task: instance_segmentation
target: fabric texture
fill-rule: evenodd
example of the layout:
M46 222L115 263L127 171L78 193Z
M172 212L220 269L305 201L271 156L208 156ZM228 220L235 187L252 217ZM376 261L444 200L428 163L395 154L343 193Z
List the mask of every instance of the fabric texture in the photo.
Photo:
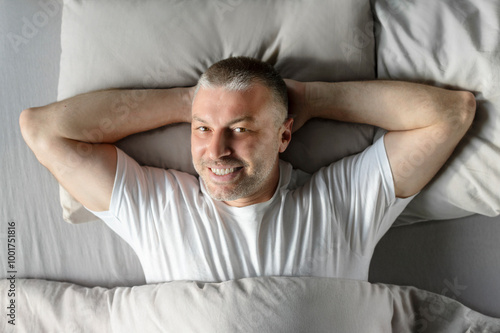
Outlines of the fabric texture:
M202 181L191 175L173 170L143 167L118 149L117 168L109 211L93 213L130 244L139 257L148 283L154 283L178 280L194 280L206 282L217 282L247 277L280 275L289 276L323 276L367 280L370 260L377 243L412 198L400 199L395 197L393 178L382 137L374 144L361 153L341 160L308 177L285 162L280 161L280 182L274 196L268 201L244 207L231 207L210 198Z
M0 321L0 331L5 332L226 332L356 332L385 333L389 332L492 333L500 331L500 320L482 315L449 298L414 288L329 278L295 277L260 277L236 280L220 283L197 283L190 281L181 281L132 287L119 287L112 289L82 287L74 284L41 280L17 280L17 301L16 326L12 326L5 320ZM5 296L10 282L6 280L0 280L0 293Z
M312 2L305 0L295 1L277 0L241 1L197 0L193 1L133 0L82 1L65 0L63 10L61 36L61 57L58 96L59 100L90 91L109 88L163 88L194 85L201 74L212 64L227 57L243 55L257 58L272 64L283 77L304 81L329 81L375 79L373 20L368 0L342 2L323 0ZM312 121L296 134L283 158L306 172L312 172L345 156L359 152L373 143L374 128L366 125L344 124L331 121ZM167 167L193 173L189 144L189 126L183 124L129 137L118 144L121 148L140 163L158 167ZM61 201L64 219L73 223L92 221L97 219L61 188ZM116 101L116 112L126 112L134 101Z
M500 135L500 44L498 39L500 28L500 10L498 1L492 0L433 0L396 2L391 0L374 0L374 11L379 24L377 30L378 77L382 79L408 80L457 89L462 89L474 92L477 100L477 111L475 120L469 132L459 145L452 157L438 175L411 203L398 221L400 224L432 219L445 219L466 216L476 213L494 217L500 214Z

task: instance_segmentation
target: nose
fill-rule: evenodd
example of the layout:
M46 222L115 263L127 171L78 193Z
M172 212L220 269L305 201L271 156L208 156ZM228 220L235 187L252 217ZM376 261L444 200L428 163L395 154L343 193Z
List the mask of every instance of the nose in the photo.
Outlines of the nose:
M208 149L209 155L212 160L216 160L222 157L231 155L230 141L225 131L217 131L219 132L214 132L209 143Z

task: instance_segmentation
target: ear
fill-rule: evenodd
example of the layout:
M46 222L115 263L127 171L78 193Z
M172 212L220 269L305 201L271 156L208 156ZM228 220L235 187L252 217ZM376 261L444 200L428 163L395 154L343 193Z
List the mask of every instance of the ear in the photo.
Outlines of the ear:
M288 146L290 141L291 141L293 122L293 118L288 118L283 124L280 130L281 139L280 143L279 152L282 153L285 151Z

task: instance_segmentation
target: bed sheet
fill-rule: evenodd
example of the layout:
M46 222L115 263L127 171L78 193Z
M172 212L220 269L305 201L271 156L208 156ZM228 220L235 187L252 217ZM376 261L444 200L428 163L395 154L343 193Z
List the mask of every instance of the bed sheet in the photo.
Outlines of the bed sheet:
M106 286L144 284L141 268L134 253L103 224L99 223L77 226L70 226L62 220L58 185L54 177L37 160L22 138L18 123L19 114L25 108L47 104L56 101L60 54L60 31L62 2L54 0L31 0L15 1L1 0L0 4L1 58L0 67L2 71L0 95L1 106L0 119L1 178L0 201L2 205L0 212L0 233L2 247L0 251L0 276L5 277L7 273L7 259L6 244L9 222L15 222L16 249L15 260L18 277L41 277L55 280L72 281L86 285L99 285Z
M449 298L414 288L330 278L292 277L256 277L229 281L221 283L198 283L181 281L147 285L131 288L85 288L72 284L39 280L19 280L18 313L15 319L16 329L26 332L194 332L331 332L333 327L335 332L397 332L448 332L491 333L500 331L500 320L482 315ZM0 326L3 333L17 332L13 326L3 321ZM0 292L9 287L7 281L0 281Z
M141 285L145 281L138 261L131 249L102 223L70 225L63 221L57 182L45 168L40 165L21 137L18 124L18 116L23 109L33 106L45 105L56 100L60 50L61 1L52 0L30 0L18 1L0 0L0 99L1 103L0 122L0 200L2 207L0 211L0 279L8 276L8 257L5 245L8 238L8 222L15 222L16 249L15 256L15 268L17 278L37 278L78 283L82 285L108 287ZM497 301L500 297L497 278L500 274L499 246L497 241L500 234L500 218L475 217L398 228L390 231L376 250L371 277L374 281L417 286L440 293L453 281L467 289L454 288L460 293L454 295L460 301L474 309L492 316L500 316L500 306Z

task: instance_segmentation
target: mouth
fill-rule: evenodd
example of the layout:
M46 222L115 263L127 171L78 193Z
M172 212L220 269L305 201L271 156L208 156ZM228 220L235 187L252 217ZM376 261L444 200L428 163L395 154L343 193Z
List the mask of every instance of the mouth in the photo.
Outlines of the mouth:
M233 167L231 168L209 168L212 172L214 174L218 176L224 176L238 171L242 169L242 167Z
M212 183L220 185L228 184L236 182L240 177L242 173L243 167L221 167L217 168L213 167L208 167L209 173L209 178L211 179Z

